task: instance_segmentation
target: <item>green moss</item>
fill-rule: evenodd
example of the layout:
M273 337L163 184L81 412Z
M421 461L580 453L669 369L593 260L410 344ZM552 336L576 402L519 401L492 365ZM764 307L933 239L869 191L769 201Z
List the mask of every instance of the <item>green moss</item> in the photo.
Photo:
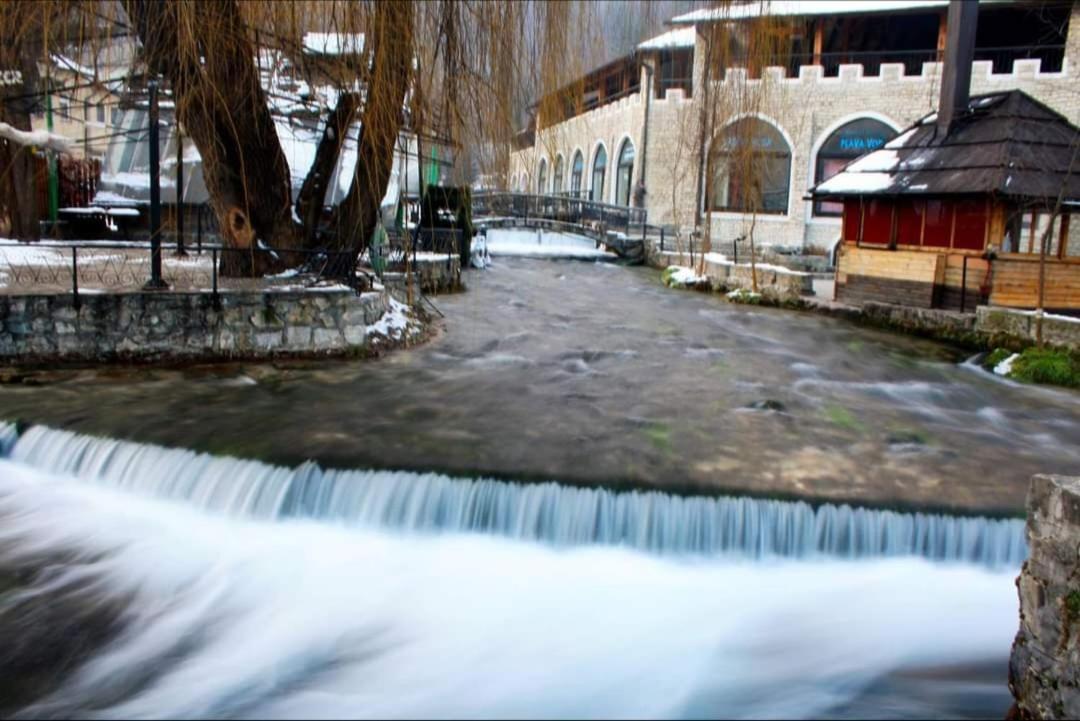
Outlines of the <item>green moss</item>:
M833 404L825 407L824 412L827 418L833 423L839 427L851 430L857 430L858 424L854 416L846 408Z
M1068 593L1065 598L1065 610L1068 621L1074 622L1080 619L1080 591L1074 590Z
M650 441L655 449L665 454L671 452L671 428L666 424L657 422L652 424L645 428L643 432Z
M983 359L982 364L984 368L992 370L998 365L1012 355L1012 353L1008 348L998 347L991 352Z
M1028 348L1013 363L1010 376L1015 379L1032 383L1047 384L1080 389L1080 356L1063 350L1044 348Z

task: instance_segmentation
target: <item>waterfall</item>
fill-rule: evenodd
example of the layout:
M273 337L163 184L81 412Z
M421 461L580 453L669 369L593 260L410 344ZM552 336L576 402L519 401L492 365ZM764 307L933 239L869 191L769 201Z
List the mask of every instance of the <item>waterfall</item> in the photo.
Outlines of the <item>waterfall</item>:
M563 546L590 544L617 545L662 554L734 554L751 557L825 557L858 559L914 555L933 560L973 563L993 568L1018 566L1026 556L1023 521L887 511L839 505L729 497L678 496L655 491L621 491L566 486L555 483L522 484L484 479L456 479L442 474L384 471L325 470L310 461L291 468L189 451L101 438L33 426L16 439L13 426L0 424L0 449L15 461L43 470L151 496L178 500L219 513L268 519L291 517L317 518L339 524L429 532L478 532Z

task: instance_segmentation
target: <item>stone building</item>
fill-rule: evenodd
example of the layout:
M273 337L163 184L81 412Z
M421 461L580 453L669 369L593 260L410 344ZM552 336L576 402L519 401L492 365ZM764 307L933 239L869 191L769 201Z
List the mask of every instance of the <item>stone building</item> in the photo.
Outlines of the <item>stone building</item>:
M841 236L841 208L835 203L807 201L807 189L837 172L853 158L877 148L937 106L946 28L947 0L832 1L760 0L688 13L669 20L674 29L640 44L636 51L591 72L540 102L530 128L516 137L506 180L508 189L546 194L565 193L622 205L643 203L650 223L688 230L709 224L713 245L722 248L752 231L757 244L789 249L831 250ZM1076 124L1080 118L1080 1L1023 2L982 0L980 7L970 93L979 94L1021 89ZM750 148L754 178L743 177L730 160L740 147Z

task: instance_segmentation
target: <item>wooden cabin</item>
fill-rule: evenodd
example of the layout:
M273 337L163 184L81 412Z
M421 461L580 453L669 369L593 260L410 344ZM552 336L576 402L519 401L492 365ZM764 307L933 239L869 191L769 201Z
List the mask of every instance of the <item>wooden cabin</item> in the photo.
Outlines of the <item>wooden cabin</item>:
M853 161L841 172L810 190L812 198L843 203L842 235L838 249L835 299L853 304L874 301L971 312L978 303L1030 309L1039 306L1040 265L1043 273L1043 308L1074 314L1080 313L1080 130L1063 116L1023 92L1013 91L972 97L945 127L932 112L880 149Z

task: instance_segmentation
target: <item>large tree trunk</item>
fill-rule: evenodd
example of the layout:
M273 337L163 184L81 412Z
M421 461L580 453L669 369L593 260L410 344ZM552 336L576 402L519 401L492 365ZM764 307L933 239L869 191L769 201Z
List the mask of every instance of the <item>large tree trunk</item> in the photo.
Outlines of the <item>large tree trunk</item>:
M410 84L413 55L413 6L411 0L386 0L375 5L368 37L372 38L374 57L362 119L355 174L346 197L338 208L334 224L337 231L330 243L330 249L342 253L333 266L336 275L351 275L357 257L365 248L377 223L380 207L393 167L394 153L402 123L405 97Z
M297 212L303 227L303 238L305 248L315 246L318 227L329 182L350 128L356 116L360 100L357 93L343 93L339 98L338 103L329 116L317 149L314 161L301 189L296 202Z
M291 222L291 181L288 165L281 148L255 62L256 49L241 18L236 0L204 0L198 3L128 0L128 12L145 49L151 69L166 76L174 90L178 117L202 157L203 176L225 245L236 250L227 253L222 263L222 272L231 275L261 274L274 265L274 255L263 250L266 246L287 247L295 245L296 230Z
M39 76L37 62L40 52L40 33L33 3L0 3L0 113L0 122L5 122L18 130L31 131L31 115L41 103L37 94ZM0 234L26 241L37 241L40 236L35 173L35 159L31 147L18 144L11 140L0 139Z

